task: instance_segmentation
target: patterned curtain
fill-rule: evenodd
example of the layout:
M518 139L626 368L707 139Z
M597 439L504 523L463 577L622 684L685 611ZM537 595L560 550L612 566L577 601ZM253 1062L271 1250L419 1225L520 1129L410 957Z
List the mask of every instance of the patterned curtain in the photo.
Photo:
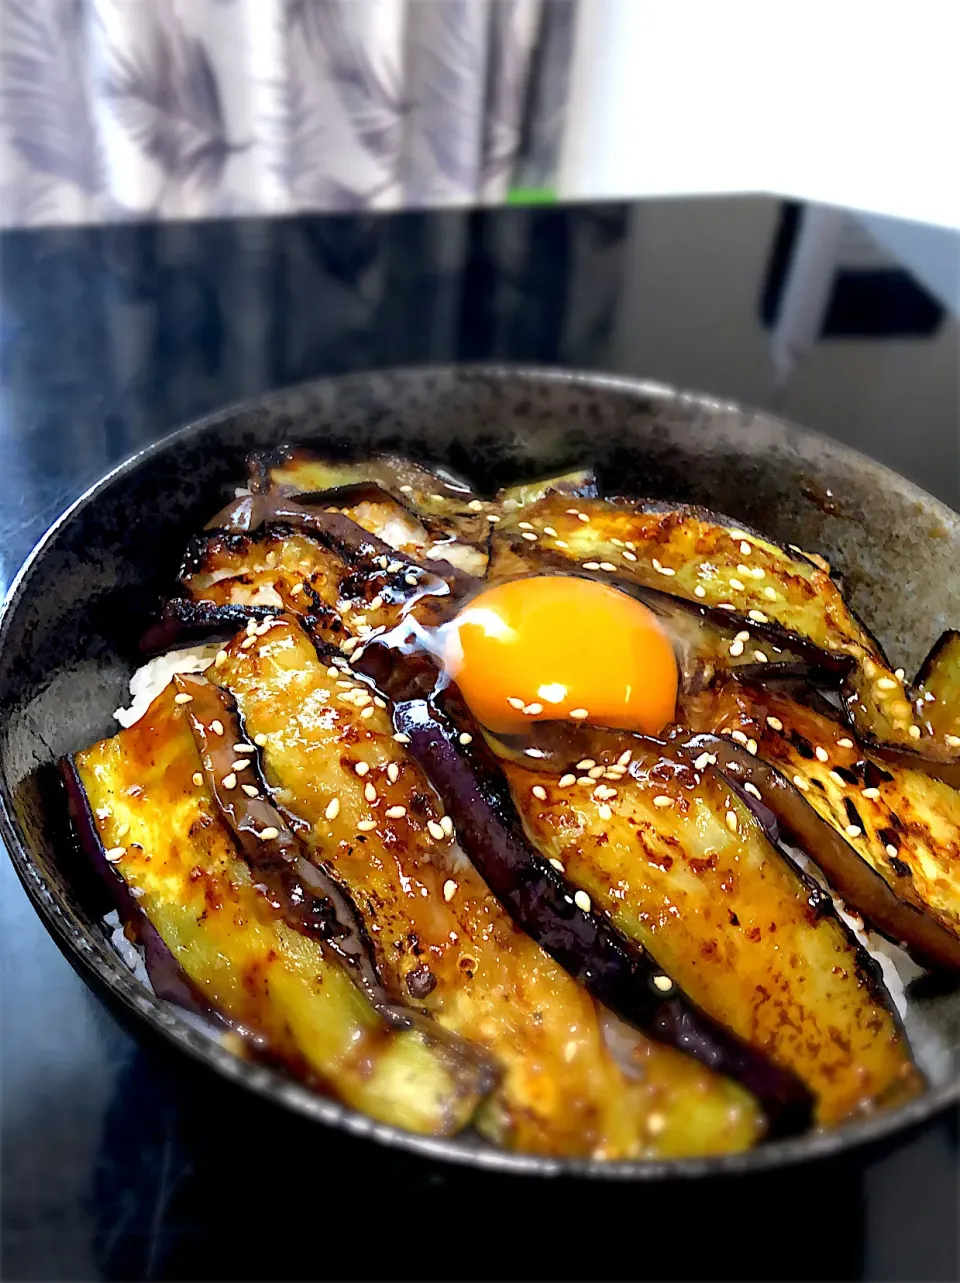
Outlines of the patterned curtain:
M550 189L554 180L578 0L0 0L0 225L19 226L502 203L518 186Z

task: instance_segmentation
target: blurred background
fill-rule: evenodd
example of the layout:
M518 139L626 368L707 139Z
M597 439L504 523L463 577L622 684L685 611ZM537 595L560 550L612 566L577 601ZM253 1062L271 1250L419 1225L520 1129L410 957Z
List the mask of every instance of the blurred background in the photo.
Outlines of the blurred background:
M407 363L502 360L634 374L767 408L858 447L960 507L960 185L956 164L956 44L951 7L928 0L902 5L624 0L0 0L0 574L5 586L48 523L111 463L183 422L234 400L318 375ZM245 1182L264 1196L261 1168L285 1151L270 1120L260 1138L208 1132L212 1098L180 1083L119 1029L58 955L3 859L0 865L2 971L3 1273L6 1278L254 1277L315 1275L316 1257L287 1259L221 1227L237 1211L226 1194ZM815 1201L820 1231L790 1245L789 1260L718 1252L731 1209L713 1208L718 1240L701 1234L705 1256L658 1251L652 1276L666 1278L711 1258L720 1277L956 1278L957 1132L945 1125L869 1161L752 1190L775 1225L786 1200ZM394 1178L413 1182L438 1217L461 1214L463 1187L444 1169ZM526 1277L577 1269L566 1249L522 1262ZM635 1217L629 1197L618 1192L605 1205ZM371 1277L397 1264L372 1250Z

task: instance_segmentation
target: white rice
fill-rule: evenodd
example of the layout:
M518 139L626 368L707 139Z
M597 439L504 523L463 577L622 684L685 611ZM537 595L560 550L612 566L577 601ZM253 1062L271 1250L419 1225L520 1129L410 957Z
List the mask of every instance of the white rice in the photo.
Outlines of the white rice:
M179 649L154 658L137 670L131 678L129 685L131 701L127 707L118 708L114 714L115 719L125 728L133 725L142 718L155 698L163 691L177 673L201 673L212 664L218 649L217 645L204 645Z

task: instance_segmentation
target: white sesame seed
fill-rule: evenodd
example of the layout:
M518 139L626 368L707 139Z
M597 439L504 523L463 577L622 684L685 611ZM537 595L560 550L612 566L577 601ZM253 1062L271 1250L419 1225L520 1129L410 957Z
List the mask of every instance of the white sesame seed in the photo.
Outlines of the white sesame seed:
M535 533L527 531L521 532L521 538L528 541L536 541L538 537Z
M740 552L745 556L752 554L752 546L749 542L741 541L740 546Z
M738 729L734 729L730 731L731 738L740 743L746 745L748 738L744 732Z
M378 796L377 790L371 781L365 785L364 792L365 799L368 803L372 803L376 801Z
M912 739L920 739L922 734L921 728L916 725L911 725L908 729L908 733Z
M632 751L628 749L621 753L617 760L617 765L626 767L629 764L632 758Z
M518 527L522 530L532 531L534 528L531 523L526 521L518 521Z
M657 989L663 992L668 992L674 987L673 982L667 975L655 975L653 978L653 983Z
M406 808L401 805L396 805L386 809L384 813L386 818L391 819L398 819L403 817L406 813Z
M610 820L612 817L612 811L609 805L605 803L601 803L597 808L599 817L604 820Z
M448 815L445 815L441 817L439 822L445 834L449 837L453 837L454 827L452 818Z
M523 709L525 705L523 700L517 697L507 697L506 702L513 708L519 711Z
M534 797L542 801L546 800L546 791L541 785L535 785L531 788L531 792Z
M474 738L469 732L462 732L458 738L460 744L465 746L470 744Z
M551 526L544 526L544 533L550 537L556 538L558 532Z
M217 652L214 663L217 668L222 667L226 662L228 658L228 652L222 649Z
M948 746L953 748L960 747L960 736L952 734L945 734L945 741Z
M247 619L245 629L247 636L251 636L255 635L257 626L257 620L251 617Z
M758 751L758 744L756 740L752 738L749 738L745 745L746 750L752 755L756 755Z
M569 546L567 542L563 540L558 538L555 542L555 546L558 548L567 549Z
M731 657L738 657L744 653L744 644L740 641L735 641L729 645L729 653Z
M565 872L565 868L561 861L552 857L549 860L550 865L561 874Z
M391 783L396 783L399 778L400 770L399 765L392 761L387 767L387 776Z
M376 828L376 820L370 819L365 819L357 823L357 829L362 832L369 832Z
M290 589L289 596L294 597L299 596L304 590L304 586L302 583L298 583Z
M359 691L354 697L352 701L356 707L363 708L372 702L372 697L367 693L363 691Z
M779 732L783 730L783 724L780 719L774 716L767 716L765 720L767 725L772 729Z
M450 902L453 898L458 888L457 882L451 879L444 881L443 890L443 897L445 902Z
M816 758L821 762L827 762L829 759L829 754L823 747L818 745L815 749Z
M629 562L635 562L638 560L636 555L628 550L624 550L622 554L621 554L623 558Z
M854 741L848 737L841 737L837 742L838 747L849 749L854 747Z
M600 563L600 569L607 572L613 572L616 568L614 564L606 561Z
M737 831L738 822L736 812L732 810L728 810L726 813L726 823L728 828L732 833Z
M260 747L264 747L267 742L267 736L263 733L259 733L254 736L254 743Z
M193 701L193 696L185 692L183 693L178 693L175 697L174 702L181 705L189 703Z
M581 522L588 523L590 519L588 515L579 511L577 514L578 518Z
M871 659L865 659L863 662L863 669L866 676L870 679L876 676L877 670L876 664Z
M384 601L382 595L378 594L369 602L369 610L374 611L374 612L382 608Z
M588 770L597 765L595 759L589 758L583 758L576 765L578 770Z
M635 542L628 540L624 542L626 548L632 551L636 551L636 546Z
M771 601L777 601L777 595L776 591L773 587L768 585L769 586L764 587L763 592L764 597Z
M237 783L237 777L235 773L231 772L223 777L221 783L224 788L228 790L231 790L235 788Z
M874 787L870 787L862 790L862 796L871 800L877 799L881 796L879 788Z
M256 750L254 745L245 743L237 743L232 746L232 751L237 754L254 754Z
M887 691L897 689L898 683L894 678L882 677L877 680L876 684L878 689Z
M726 602L722 602L717 604L717 609L727 610L730 611L734 611L735 607L733 603Z
M673 806L673 799L667 795L656 795L653 799L653 804L655 807L662 808Z
M694 594L699 598L704 598L706 595L706 590L702 585L698 584L694 588Z
M210 723L210 730L218 736L223 736L224 730L222 723L217 718Z
M894 858L898 855L898 848L893 844L886 844L885 850L889 857Z
M831 769L828 773L831 780L838 786L842 788L846 785L846 782L840 774L835 769Z
M325 819L332 821L337 817L340 811L340 801L338 797L334 797L329 802L325 810Z
M543 712L543 705L539 703L534 702L524 706L522 710L525 715L533 716L538 715Z
M752 577L752 569L746 565L741 563L737 565L736 569L739 575L746 577Z
M268 826L259 832L258 836L260 840L265 841L273 840L279 837L279 829L273 826Z
M105 857L108 862L112 864L118 863L126 853L126 847L120 846L118 847L110 848L105 851Z
M809 791L809 784L801 775L794 775L792 781L795 786L802 791Z
M695 768L699 771L703 771L707 766L716 763L716 758L708 752L704 752L697 757L694 762Z
M250 766L249 760L245 758L240 758L231 763L231 766L234 771L242 771Z
M247 796L252 798L259 797L260 795L256 786L249 784L242 784L241 786L242 790Z
M356 774L361 777L365 776L369 771L370 768L368 763L361 761L355 764L354 769Z
M600 563L595 561L586 561L581 564L583 569L591 570L591 571L600 569Z
M743 784L744 791L759 800L761 800L762 796L759 790L752 782L748 781Z
M593 779L599 779L604 775L606 768L602 765L598 765L588 769L587 774Z
M410 736L402 732L398 732L393 735L394 741L403 744L409 744L411 741Z
M578 908L585 912L589 912L591 908L591 900L588 894L581 889L576 892L574 896L574 901Z
M443 840L445 836L444 831L440 824L431 819L427 823L427 828L429 833L435 840L439 841Z
M192 776L192 781L194 785L198 787L203 784L203 776L201 772L195 772Z
M863 829L858 825L850 824L846 826L845 831L848 837L855 838L862 836Z
M251 635L246 637L240 644L241 649L245 650L250 648L256 643L256 636Z
M581 720L586 719L589 715L588 710L584 708L579 708L570 710L569 717L576 720Z
M411 586L416 586L418 582L417 576L412 573L406 573L403 578L405 583Z
M400 492L408 494L413 492L413 486L408 484L404 484L399 487Z
M567 772L558 780L558 787L565 788L573 785L576 781L576 776Z
M738 578L730 577L729 582L730 586L735 590L740 592L745 591L745 585Z

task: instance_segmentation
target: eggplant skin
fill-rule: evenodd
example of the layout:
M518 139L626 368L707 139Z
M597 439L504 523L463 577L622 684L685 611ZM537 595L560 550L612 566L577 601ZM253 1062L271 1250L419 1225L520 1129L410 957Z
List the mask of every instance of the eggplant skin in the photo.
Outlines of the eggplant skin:
M557 776L504 763L512 795L530 839L564 867L566 877L627 936L639 942L695 1003L773 1059L798 1074L817 1097L817 1121L829 1125L864 1111L901 1102L920 1091L922 1082L874 964L835 915L829 902L767 839L752 813L708 763L699 767L668 745L632 740L632 757L622 775L612 752L597 761L609 777L561 786Z
M960 760L960 742L953 744L918 716L902 676L892 671L881 649L846 604L825 563L797 549L780 547L757 533L739 527L732 519L698 508L652 500L621 501L617 504L591 499L571 501L550 494L522 514L537 539L531 546L579 565L609 566L616 577L730 614L730 620L749 632L751 650L757 638L788 647L808 646L819 652L825 665L832 659L851 666L842 686L845 716L863 740L944 762ZM499 537L516 536L516 517L497 526Z
M362 913L364 927L375 942L385 982L428 1012L437 1026L481 1045L502 1065L503 1079L476 1124L503 1145L530 1152L611 1157L717 1152L745 1148L763 1134L763 1112L741 1087L635 1035L630 1039L631 1056L643 1070L642 1081L624 1074L607 1050L596 1005L530 938L516 928L442 826L443 807L415 760L396 738L388 710L373 703L366 686L327 660L319 660L308 637L293 619L283 618L253 638L237 637L211 676L236 698L248 734L262 739L263 770L316 863L338 878Z
M200 760L184 709L169 686L137 724L73 757L103 848L111 853L117 875L200 995L229 1022L250 1033L265 1055L300 1077L379 1120L425 1134L452 1134L467 1125L480 1102L449 1069L449 1061L414 1029L394 1033L385 1025L342 966L330 963L319 942L289 927L262 891L235 846L204 781Z
M683 701L678 720L689 730L737 737L801 791L806 802L883 881L905 910L892 920L871 913L868 904L850 900L880 930L910 947L917 946L921 960L955 968L959 964L956 942L960 941L960 792L925 772L878 758L852 739L847 730L822 711L775 689L733 682ZM807 850L829 878L837 869L820 847ZM940 932L916 937L918 912L940 927Z

